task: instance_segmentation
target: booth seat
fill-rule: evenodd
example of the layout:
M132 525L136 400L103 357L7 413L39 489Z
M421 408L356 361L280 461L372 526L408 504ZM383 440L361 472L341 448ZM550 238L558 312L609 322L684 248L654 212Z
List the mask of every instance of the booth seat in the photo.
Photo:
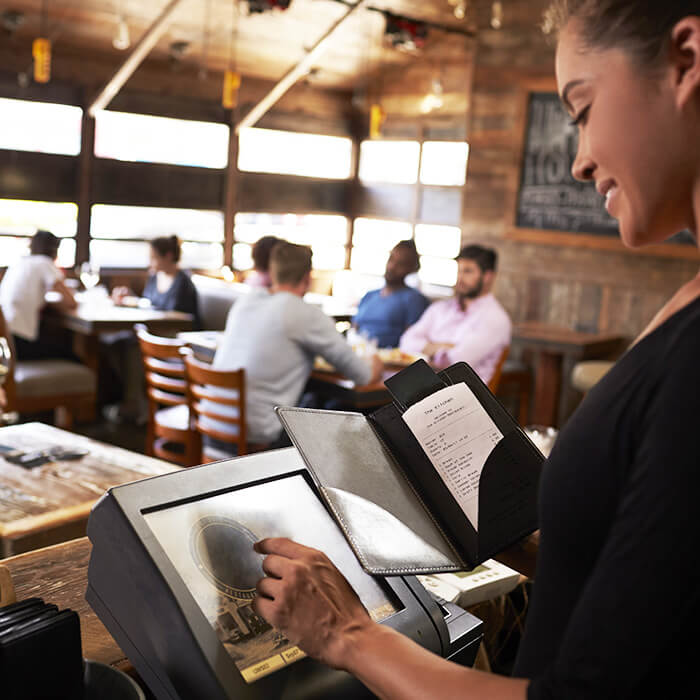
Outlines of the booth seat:
M197 290L200 315L203 330L224 330L229 310L235 301L243 295L250 292L251 287L242 283L228 282L218 279L194 274L191 279Z

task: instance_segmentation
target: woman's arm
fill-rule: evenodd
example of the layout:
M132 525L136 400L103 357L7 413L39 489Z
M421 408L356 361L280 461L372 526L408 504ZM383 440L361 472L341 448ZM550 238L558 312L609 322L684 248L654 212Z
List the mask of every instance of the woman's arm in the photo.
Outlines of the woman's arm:
M258 595L254 603L255 610L308 654L333 667L344 669L357 677L376 695L387 700L423 700L427 698L497 700L522 700L526 698L527 680L507 678L483 673L451 663L429 652L394 630L373 622L357 596L343 576L323 553L283 538L270 538L255 544L256 551L267 555L262 568L267 575L258 584Z

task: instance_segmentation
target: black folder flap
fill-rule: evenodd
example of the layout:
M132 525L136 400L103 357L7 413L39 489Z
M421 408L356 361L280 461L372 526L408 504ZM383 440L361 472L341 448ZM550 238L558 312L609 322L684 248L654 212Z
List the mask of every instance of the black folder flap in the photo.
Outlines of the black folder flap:
M391 377L391 390L396 399L395 403L382 407L368 417L417 490L422 494L427 505L462 556L472 565L480 563L537 529L537 500L541 467L544 457L469 365L463 362L457 363L436 375L425 362L420 361ZM479 488L479 528L477 533L441 478L402 417L404 407L399 397L411 396L420 398L407 401L407 407L448 385L465 382L504 436L487 458L480 477ZM421 390L414 382L420 376L431 391ZM403 377L411 387L409 392L399 393ZM437 382L425 375L426 369L438 378ZM417 365L422 365L419 375L410 371Z

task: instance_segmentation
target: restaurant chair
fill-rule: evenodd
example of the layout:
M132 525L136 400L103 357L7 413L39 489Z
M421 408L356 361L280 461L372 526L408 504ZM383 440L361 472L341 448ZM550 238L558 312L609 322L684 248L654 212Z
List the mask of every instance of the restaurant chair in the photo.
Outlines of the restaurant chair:
M494 372L488 384L489 390L495 395L498 389L502 373L503 368L509 353L510 347L506 346L503 350L494 370Z
M148 416L146 442L146 453L183 466L191 466L199 464L200 450L199 436L190 423L185 374L185 367L181 351L184 346L183 341L152 335L143 324L137 324L134 328L138 339L143 361L148 401Z
M243 455L253 451L259 451L266 446L254 445L250 450L246 440L245 369L229 370L214 369L210 364L199 361L191 353L185 354L185 362L189 408L193 426L199 434L201 442L201 462L206 463ZM218 443L225 443L216 446L206 438L211 438ZM220 430L212 421L222 424Z
M70 430L77 418L94 417L97 397L97 382L95 373L88 367L78 362L60 359L17 360L11 333L8 333L4 317L0 310L0 336L5 337L11 351L11 359L10 366L3 385L6 395L6 404L4 411L25 414L53 411L56 426Z
M517 418L519 425L524 426L528 424L529 420L532 386L533 381L531 368L525 363L520 360L504 361L497 389L499 399L515 399Z
M572 370L571 378L571 382L574 388L585 394L611 369L614 364L612 361L599 361L594 360L590 361L582 361L577 363Z

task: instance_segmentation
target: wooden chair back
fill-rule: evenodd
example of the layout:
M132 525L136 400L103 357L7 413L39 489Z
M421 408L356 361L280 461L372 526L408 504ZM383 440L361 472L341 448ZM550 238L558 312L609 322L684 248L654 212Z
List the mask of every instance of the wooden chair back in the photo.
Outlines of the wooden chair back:
M181 351L185 346L184 342L176 339L162 337L151 334L144 324L138 324L134 327L142 355L148 403L148 414L146 451L149 455L156 456L188 467L198 462L200 449L198 435L193 429L187 408L188 404L184 362ZM163 407L169 408L182 406L182 420L174 421L164 420ZM169 442L182 446L183 451L170 447Z
M504 365L508 356L510 347L506 346L503 350L494 370L494 372L488 384L490 391L495 395L498 389Z
M247 454L245 394L245 369L229 370L216 370L209 364L199 361L190 353L185 355L185 364L189 405L194 427L201 436L208 436L235 446L237 456ZM218 429L204 418L226 425L230 430ZM201 457L203 462L211 461L203 449Z

